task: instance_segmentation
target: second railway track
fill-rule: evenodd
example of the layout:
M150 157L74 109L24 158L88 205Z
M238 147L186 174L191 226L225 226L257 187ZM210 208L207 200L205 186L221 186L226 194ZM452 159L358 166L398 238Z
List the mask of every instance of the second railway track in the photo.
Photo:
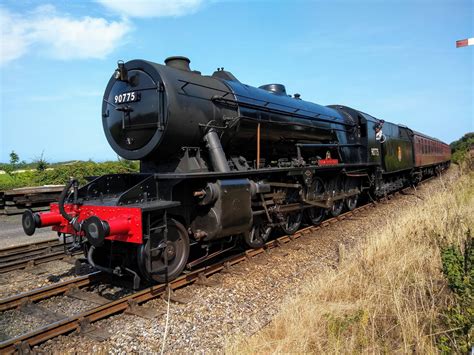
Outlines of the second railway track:
M102 280L102 274L99 272L93 272L93 273L78 277L65 281L56 283L52 285L21 293L8 297L0 299L0 312L2 312L16 308L27 302L36 302L62 294L74 288L78 289L89 286Z
M54 240L50 240L31 244L16 246L0 250L0 274L23 269L56 260L71 258L71 255L65 254L65 249L69 247L71 243L66 241L65 245L62 241ZM72 254L75 255L82 253L80 252L76 252Z

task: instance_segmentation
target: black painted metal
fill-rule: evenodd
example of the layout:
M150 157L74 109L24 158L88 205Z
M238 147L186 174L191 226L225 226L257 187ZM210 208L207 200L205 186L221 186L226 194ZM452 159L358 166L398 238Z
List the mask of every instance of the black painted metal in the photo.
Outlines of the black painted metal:
M228 163L217 132L213 128L206 133L207 134L203 137L206 142L212 164L213 170L219 172L229 172L230 170Z
M208 206L196 206L196 215L190 227L194 234L202 232L203 240L207 241L248 232L252 223L251 195L250 188L250 183L248 179L227 179L225 180L219 180L213 185L216 192L215 201Z
M295 150L295 142L309 143L317 141L322 143L336 140L344 144L340 139L346 136L347 130L351 130L354 124L339 112L334 109L287 96L282 85L278 84L267 85L262 89L241 84L229 72L219 71L212 76L204 76L189 70L189 61L182 58L172 58L164 65L138 60L134 60L124 64L128 74L128 81L121 81L112 76L105 91L102 111L104 131L110 144L118 154L127 159L139 159L144 161L143 167L149 167L167 171L173 167L168 162L182 159L181 147L188 146L203 147L203 139L209 128L213 128L219 133L223 147L229 157L237 154L253 161L255 155L257 122L261 124L261 137L262 159L271 160L279 157L283 154L289 157ZM116 97L133 92L135 97L139 97L139 101L116 103Z

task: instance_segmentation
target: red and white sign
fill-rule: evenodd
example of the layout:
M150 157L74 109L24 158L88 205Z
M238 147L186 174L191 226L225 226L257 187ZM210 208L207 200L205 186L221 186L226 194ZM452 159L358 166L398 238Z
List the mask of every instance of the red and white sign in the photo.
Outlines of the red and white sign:
M465 39L456 41L456 46L457 48L462 47L473 45L474 45L474 38L467 38L469 39Z

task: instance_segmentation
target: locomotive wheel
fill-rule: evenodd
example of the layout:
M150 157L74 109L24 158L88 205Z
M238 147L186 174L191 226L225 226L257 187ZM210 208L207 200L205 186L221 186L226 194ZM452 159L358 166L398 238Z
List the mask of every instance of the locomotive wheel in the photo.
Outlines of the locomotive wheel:
M344 207L344 200L335 200L332 207L330 210L330 214L334 217L335 217L339 216L342 211ZM332 186L331 190L338 192L344 191L344 185L343 181L340 176L337 176L333 181L331 186Z
M300 228L302 220L303 215L301 211L299 211L295 212L289 213L284 216L284 222L281 226L282 230L287 234L291 235L293 234Z
M302 220L303 215L301 210L298 210L290 212L281 214L278 216L281 222L280 226L284 233L291 235L295 233L300 227ZM292 189L287 192L287 194L285 202L289 204L296 203L300 201L300 195L299 191L295 189Z
M305 210L306 217L312 225L319 225L324 219L326 215L326 209L321 207L312 207ZM325 190L324 184L322 180L316 177L312 182L307 197L309 199L311 199L311 195L315 195L324 194Z
M272 227L268 225L268 222L262 219L257 219L259 220L255 221L249 233L246 233L244 236L245 243L252 248L258 248L264 245L268 239L272 231Z
M326 211L324 208L315 207L306 209L306 216L311 224L316 226L320 224L324 219L326 215Z
M330 210L331 215L334 217L335 217L339 216L343 209L344 205L344 201L342 200L337 200L339 201L335 201L331 209Z
M345 205L347 209L347 210L351 211L355 209L357 205L359 195L355 195L350 197L349 197L345 199Z
M174 279L180 275L184 269L187 263L189 255L190 247L189 237L187 232L183 225L172 218L168 223L167 244L164 240L163 231L153 234L149 240L138 248L138 263L139 269L143 276L149 281L163 283ZM169 264L166 271L166 261ZM148 250L148 243L151 243ZM151 268L150 265L150 256L151 258Z

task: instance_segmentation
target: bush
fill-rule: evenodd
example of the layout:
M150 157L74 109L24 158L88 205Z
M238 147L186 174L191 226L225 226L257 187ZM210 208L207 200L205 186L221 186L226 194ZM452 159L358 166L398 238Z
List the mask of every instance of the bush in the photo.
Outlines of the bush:
M22 173L14 173L16 174L11 173L1 174L0 177L0 190L7 190L19 187L31 186L35 186L32 180L35 173L29 171Z
M91 161L87 162L78 162L62 165L57 165L49 169L37 169L32 171L28 171L20 173L0 174L0 190L6 190L18 187L48 185L65 184L72 177L78 179L82 185L86 182L86 177L93 176L98 176L106 174L125 173L139 172L139 163L135 161L130 161L120 160L116 162L112 161L101 163L96 163Z
M72 177L77 178L82 185L86 182L86 177L90 177L99 176L107 174L126 173L135 172L138 170L133 166L131 167L121 162L106 162L102 163L86 162L80 162L69 165L65 165L57 167L51 170L46 170L41 173L36 175L33 181L36 185L53 184L64 184Z
M471 345L474 341L474 244L474 240L468 230L464 250L456 245L452 245L442 248L441 256L443 267L443 272L448 282L448 285L453 294L454 302L443 312L443 318L444 328L451 330L449 333L440 335L438 339L438 346L441 351L445 353L468 353Z
M452 152L452 159L453 163L463 166L463 165L467 165L471 166L472 165L470 153L470 149L474 144L474 133L467 133L460 139L450 144Z

